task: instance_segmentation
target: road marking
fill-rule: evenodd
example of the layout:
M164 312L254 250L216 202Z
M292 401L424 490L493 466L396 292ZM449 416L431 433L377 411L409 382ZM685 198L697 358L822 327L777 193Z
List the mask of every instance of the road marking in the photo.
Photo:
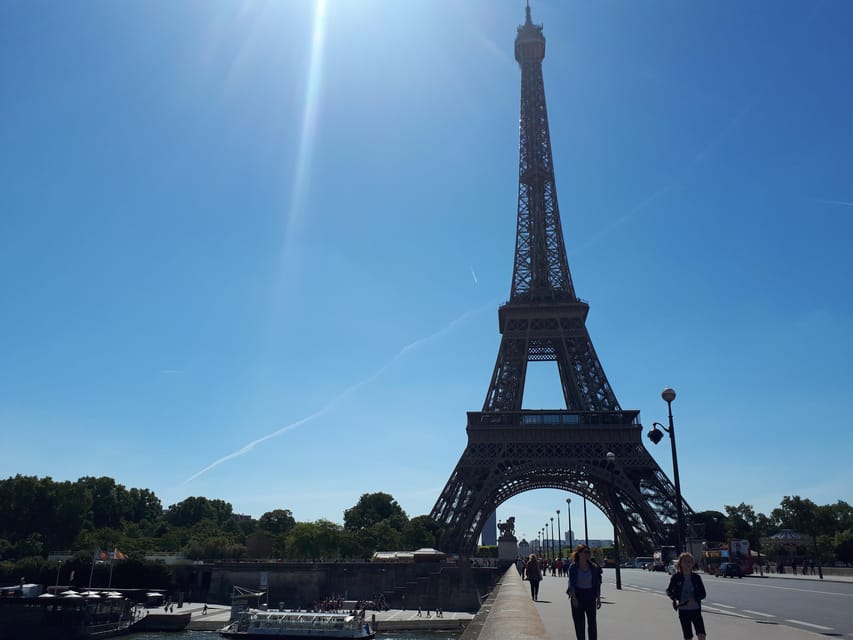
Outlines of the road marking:
M732 585L746 586L749 588L758 588L791 591L802 592L810 594L828 595L846 597L853 597L853 593L847 593L831 592L814 589L808 589L792 587L787 587L775 585L769 585L751 581L745 582L731 582Z
M711 602L712 605L728 609L734 609L737 607L714 602Z
M751 610L742 610L746 613L750 613L751 614L769 618L772 618L776 616L774 615Z
M719 613L724 615L746 619L753 619L748 616L737 612L730 609L719 609L711 605L703 607L703 610L706 610L710 612Z
M793 619L786 619L786 623L787 622L798 624L818 629L825 631L829 631L832 630L832 627L829 627L810 623Z

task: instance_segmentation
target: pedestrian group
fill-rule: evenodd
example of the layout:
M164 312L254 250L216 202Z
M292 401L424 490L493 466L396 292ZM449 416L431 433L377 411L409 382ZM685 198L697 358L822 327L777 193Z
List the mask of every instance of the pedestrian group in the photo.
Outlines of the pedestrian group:
M516 567L523 579L529 581L532 600L537 601L540 583L549 568L558 575L568 574L568 587L566 591L571 603L571 613L577 640L597 640L597 612L601 607L602 568L592 557L590 547L580 543L571 554L571 562L564 565L539 560L533 552L527 559L517 558ZM701 610L701 602L707 595L700 575L695 572L695 561L691 553L680 553L676 563L676 571L671 577L666 593L672 601L672 606L677 614L685 640L693 639L694 630L698 640L706 640L706 632Z

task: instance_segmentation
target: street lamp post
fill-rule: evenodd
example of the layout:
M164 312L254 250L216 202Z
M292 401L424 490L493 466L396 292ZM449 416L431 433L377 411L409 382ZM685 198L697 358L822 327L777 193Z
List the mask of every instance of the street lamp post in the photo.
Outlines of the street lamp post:
M58 560L57 567L57 573L55 585L56 586L58 587L59 580L60 574L60 570L63 562L62 560Z
M658 444L663 437L663 433L658 428L658 427L670 435L673 465L673 469L676 497L677 530L676 541L677 545L676 547L679 554L684 550L684 518L678 466L676 442L673 419L671 408L671 404L676 397L676 392L671 388L665 388L661 394L662 399L667 403L669 428L657 422L653 422L653 428L648 434L649 439L655 444Z
M554 518L550 516L551 537L549 538L550 544L551 559L556 559L556 555L554 552Z
M621 572L618 541L618 532L616 522L614 517L613 527L614 545L615 565L616 587L617 591L622 589L621 576ZM608 468L613 475L614 470L614 464L617 456L612 452L608 451L606 457L608 464ZM611 491L615 499L615 490L611 485Z
M557 515L558 541L558 557L562 560L562 538L563 534L560 523L560 511L558 508L556 511Z
M585 540L585 545L589 548L588 526L587 519L587 502L585 494L583 497L584 528Z
M571 498L566 498L568 520L569 538L569 554L571 554L574 549L573 540L572 526L571 521L571 509L570 511Z

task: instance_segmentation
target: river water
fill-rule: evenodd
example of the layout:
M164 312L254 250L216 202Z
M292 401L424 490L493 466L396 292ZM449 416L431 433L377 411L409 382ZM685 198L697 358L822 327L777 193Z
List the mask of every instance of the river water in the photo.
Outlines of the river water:
M180 633L151 632L135 634L126 637L130 640L216 640L221 637L214 631L188 631ZM377 634L377 640L457 640L461 634L454 632L434 632L395 632L381 633Z

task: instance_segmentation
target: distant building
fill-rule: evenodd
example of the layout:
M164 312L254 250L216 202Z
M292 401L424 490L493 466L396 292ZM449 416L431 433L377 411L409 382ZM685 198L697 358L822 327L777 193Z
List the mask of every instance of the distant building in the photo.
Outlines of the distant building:
M486 521L481 536L481 545L486 546L497 546L497 516L495 511L490 516Z

